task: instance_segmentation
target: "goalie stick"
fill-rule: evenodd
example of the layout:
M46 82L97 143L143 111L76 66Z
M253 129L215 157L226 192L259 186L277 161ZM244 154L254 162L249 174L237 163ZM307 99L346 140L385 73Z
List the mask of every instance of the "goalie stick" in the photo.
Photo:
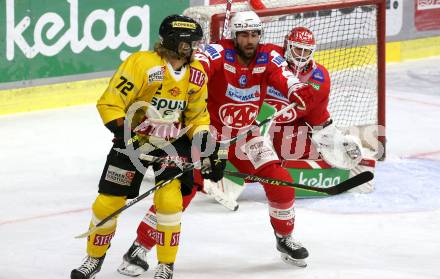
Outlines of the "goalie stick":
M97 229L116 216L127 209L148 196L157 190L163 187L169 183L173 180L178 178L186 172L191 171L198 165L201 163L197 162L195 163L182 163L178 165L182 167L182 172L167 180L163 180L159 182L153 187L141 195L133 199L125 205L112 213L95 225L89 228L89 230L75 237L76 238L84 238L94 233ZM165 158L154 157L150 159L152 163L166 163Z
M238 172L234 172L226 170L223 173L233 176L239 177L249 181L255 182L259 182L268 183L274 185L292 187L305 190L328 194L329 195L336 195L347 191L351 189L369 181L373 179L374 177L373 173L369 171L362 172L340 183L333 186L324 188L322 187L312 186L296 183L275 179L269 178ZM164 158L160 158L153 156L149 155L141 154L140 159L145 160L151 162L155 162L160 161L161 163L165 163L169 165L184 166L191 163L180 162L181 161Z
M238 177L252 182L261 182L270 184L274 185L291 187L320 193L324 193L328 195L335 195L340 194L358 186L367 182L374 178L374 174L369 171L362 172L340 183L330 187L322 187L312 186L296 183L275 179L258 176L244 173L225 170L225 174L232 176Z

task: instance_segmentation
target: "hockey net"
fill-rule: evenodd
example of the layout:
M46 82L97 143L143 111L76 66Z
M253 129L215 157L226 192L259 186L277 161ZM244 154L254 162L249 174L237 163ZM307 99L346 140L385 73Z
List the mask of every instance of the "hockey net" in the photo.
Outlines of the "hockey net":
M304 26L310 29L314 32L318 44L315 60L326 67L329 71L331 79L331 91L329 105L329 110L337 126L344 128L363 127L355 132L365 141L363 131L367 130L382 142L382 146L371 146L370 142L366 143L368 147L375 149L379 156L384 156L385 138L384 129L378 127L385 127L385 57L384 53L385 35L385 0L343 0L333 1L313 0L309 1L299 0L261 0L266 8L256 11L262 19L264 27L262 42L283 45L285 36L293 27ZM212 42L218 40L222 31L226 8L224 3L220 5L193 7L186 10L184 14L195 18L202 26L204 30L204 42ZM232 13L252 9L247 1L232 4Z

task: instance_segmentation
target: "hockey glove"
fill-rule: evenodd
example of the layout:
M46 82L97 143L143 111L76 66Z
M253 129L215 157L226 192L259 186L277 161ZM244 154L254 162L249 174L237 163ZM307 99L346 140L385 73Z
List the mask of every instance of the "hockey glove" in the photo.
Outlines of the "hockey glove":
M220 145L214 140L210 133L206 131L203 131L196 134L193 140L200 140L201 142L200 148L201 154L201 174L204 179L208 179L214 182L218 182L223 178L226 165L227 153L227 149L220 149Z
M297 108L304 111L307 110L308 106L313 103L314 96L313 92L313 88L309 84L303 83L296 83L289 87L288 93L289 101L297 104Z
M351 135L345 135L337 128L333 124L319 130L314 130L312 133L312 141L317 150L325 161L334 167L344 169L353 169L359 164L363 157L362 150L362 146L359 138Z

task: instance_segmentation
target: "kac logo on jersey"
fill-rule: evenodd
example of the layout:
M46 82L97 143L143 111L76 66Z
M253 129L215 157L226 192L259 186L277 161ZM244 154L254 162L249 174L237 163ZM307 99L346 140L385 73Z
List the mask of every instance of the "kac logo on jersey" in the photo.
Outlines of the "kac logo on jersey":
M230 49L226 49L225 52L225 60L229 62L233 62L231 63L235 62L234 52L235 54L234 50Z
M255 105L251 104L234 104L228 103L221 106L219 112L219 117L223 124L228 127L238 129L251 125L257 117L259 108Z
M256 60L256 64L267 64L268 62L268 53L262 52L260 53L258 53L257 56Z
M276 123L282 124L286 123L289 123L295 120L297 116L295 109L291 109L279 116L273 121ZM288 103L278 99L267 99L264 101L276 109L276 111L279 111L289 105L288 104Z
M253 87L243 89L235 87L229 84L228 85L226 92L226 96L231 99L238 102L250 102L259 101L260 99L260 87L259 85L251 86Z
M324 80L324 75L322 71L323 70L317 69L315 69L312 75L312 78L317 81L324 82L325 78Z
M241 87L245 87L247 84L247 76L245 75L241 75L239 79L239 84Z

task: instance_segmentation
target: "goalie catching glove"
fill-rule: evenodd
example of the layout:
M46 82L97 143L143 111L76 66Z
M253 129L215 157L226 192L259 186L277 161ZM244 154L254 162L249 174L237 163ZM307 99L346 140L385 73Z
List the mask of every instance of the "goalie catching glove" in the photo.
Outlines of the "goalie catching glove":
M210 133L206 131L202 131L193 136L193 144L195 141L196 146L200 146L201 168L201 174L204 179L208 179L214 182L218 182L223 178L226 165L227 153L227 149L221 149L219 143L217 143Z
M312 136L311 138L314 145L322 157L322 159L332 166L338 168L350 170L356 167L362 159L362 146L359 138L349 135L345 135L334 125L331 123L321 129L312 130Z

